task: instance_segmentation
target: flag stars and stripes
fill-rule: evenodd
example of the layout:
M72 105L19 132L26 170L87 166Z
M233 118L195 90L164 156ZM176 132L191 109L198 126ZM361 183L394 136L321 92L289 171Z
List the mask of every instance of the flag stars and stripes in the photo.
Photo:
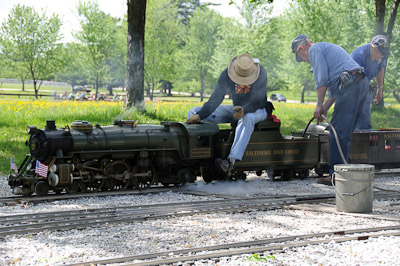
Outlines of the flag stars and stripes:
M38 160L37 159L36 164L35 173L42 177L47 177L48 167L48 166L42 163Z

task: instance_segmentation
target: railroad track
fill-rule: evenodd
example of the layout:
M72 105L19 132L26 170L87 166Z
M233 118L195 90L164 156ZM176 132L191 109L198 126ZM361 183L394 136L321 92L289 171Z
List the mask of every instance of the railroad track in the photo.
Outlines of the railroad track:
M15 234L37 233L46 230L63 230L67 229L93 227L105 224L130 222L141 221L151 219L159 219L174 216L184 216L209 213L222 212L247 211L262 210L277 208L284 206L308 203L316 203L333 201L334 195L308 195L310 196L274 198L267 197L228 199L205 201L157 204L153 205L130 206L96 209L88 209L69 211L0 216L0 236L5 236Z
M150 265L161 265L182 262L192 261L204 259L213 259L221 257L226 257L236 255L260 253L261 252L278 252L286 248L304 247L309 245L326 244L334 241L337 243L355 240L366 240L370 238L375 238L383 236L400 236L400 226L389 226L383 227L348 230L290 236L286 237L263 239L253 241L232 243L210 246L167 251L163 252L123 257L78 263L67 266L79 266L102 265L110 264L117 265L123 263L123 265L145 266Z
M134 190L114 191L110 191L90 193L66 194L66 193L58 195L54 194L55 195L49 195L41 197L26 197L18 196L4 197L0 197L0 204L10 205L30 203L37 203L49 201L63 200L83 198L90 197L101 197L110 196L133 195L139 195L157 193L165 192L170 191L175 191L175 192L179 190L179 188L173 187L154 187L144 190Z
M4 236L16 234L36 233L46 230L54 230L79 229L114 223L122 223L164 218L172 216L187 216L191 215L221 212L229 212L248 211L273 209L291 205L326 203L332 203L335 197L334 195L324 194L319 195L310 195L286 197L258 197L231 199L226 199L205 201L168 203L149 205L129 206L95 209L86 209L70 211L40 213L0 216L0 236ZM374 198L383 198L398 197L399 193L376 192Z

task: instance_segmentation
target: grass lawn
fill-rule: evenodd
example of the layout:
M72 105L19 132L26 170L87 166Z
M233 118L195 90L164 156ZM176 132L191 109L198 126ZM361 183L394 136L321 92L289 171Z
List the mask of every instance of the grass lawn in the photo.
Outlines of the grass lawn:
M28 125L44 128L47 120L55 120L57 128L62 128L76 120L87 120L93 124L110 125L117 119L137 120L142 124L158 124L162 121L186 121L186 116L191 107L203 105L198 98L177 96L171 97L163 97L157 94L153 102L146 101L146 112L142 113L134 110L125 110L124 103L120 101L116 102L94 101L83 101L54 100L50 97L38 100L32 99L14 99L0 96L0 174L9 173L10 160L12 156L17 164L21 163L25 155L29 150L24 143L29 137L25 130ZM312 118L315 105L310 104L290 103L274 103L276 109L274 113L281 121L281 131L283 135L288 135L292 132L304 129L308 122ZM374 128L400 128L400 104L394 104L381 110L372 110L372 120ZM225 99L223 104L231 104L231 100ZM290 99L290 95L285 95L285 91L281 93ZM327 117L331 118L331 109Z

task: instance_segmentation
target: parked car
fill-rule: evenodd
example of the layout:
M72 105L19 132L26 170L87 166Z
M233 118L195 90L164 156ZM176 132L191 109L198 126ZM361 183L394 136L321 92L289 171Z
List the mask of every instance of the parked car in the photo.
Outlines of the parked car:
M271 93L270 100L271 101L275 101L282 102L280 101L286 102L286 99L282 94L278 93L273 93L272 95Z

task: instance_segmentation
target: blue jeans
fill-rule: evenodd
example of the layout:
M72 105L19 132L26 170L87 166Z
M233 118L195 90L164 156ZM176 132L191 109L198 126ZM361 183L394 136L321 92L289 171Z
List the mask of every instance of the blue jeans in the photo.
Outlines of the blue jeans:
M359 119L356 125L355 130L372 130L371 117L371 111L372 95L369 91L368 93L365 102L364 102L362 111Z
M336 130L341 147L345 160L349 163L350 155L351 137L357 123L361 115L365 100L369 91L369 82L367 78L365 78L358 82L354 82L350 85L339 90L333 95L335 99L335 105L331 123ZM330 172L332 175L334 165L344 163L340 155L332 130L330 131Z
M257 111L253 113L246 113L243 117L238 120L238 123L236 128L234 141L231 148L228 158L236 159L237 160L241 160L243 156L249 142L251 136L254 130L254 125L266 119L267 115L265 108L255 110ZM237 121L233 118L234 108L232 105L219 105L216 109L211 115L201 120L204 121L218 123L231 123ZM201 107L195 107L190 110L188 114L188 118L190 117L201 109Z

